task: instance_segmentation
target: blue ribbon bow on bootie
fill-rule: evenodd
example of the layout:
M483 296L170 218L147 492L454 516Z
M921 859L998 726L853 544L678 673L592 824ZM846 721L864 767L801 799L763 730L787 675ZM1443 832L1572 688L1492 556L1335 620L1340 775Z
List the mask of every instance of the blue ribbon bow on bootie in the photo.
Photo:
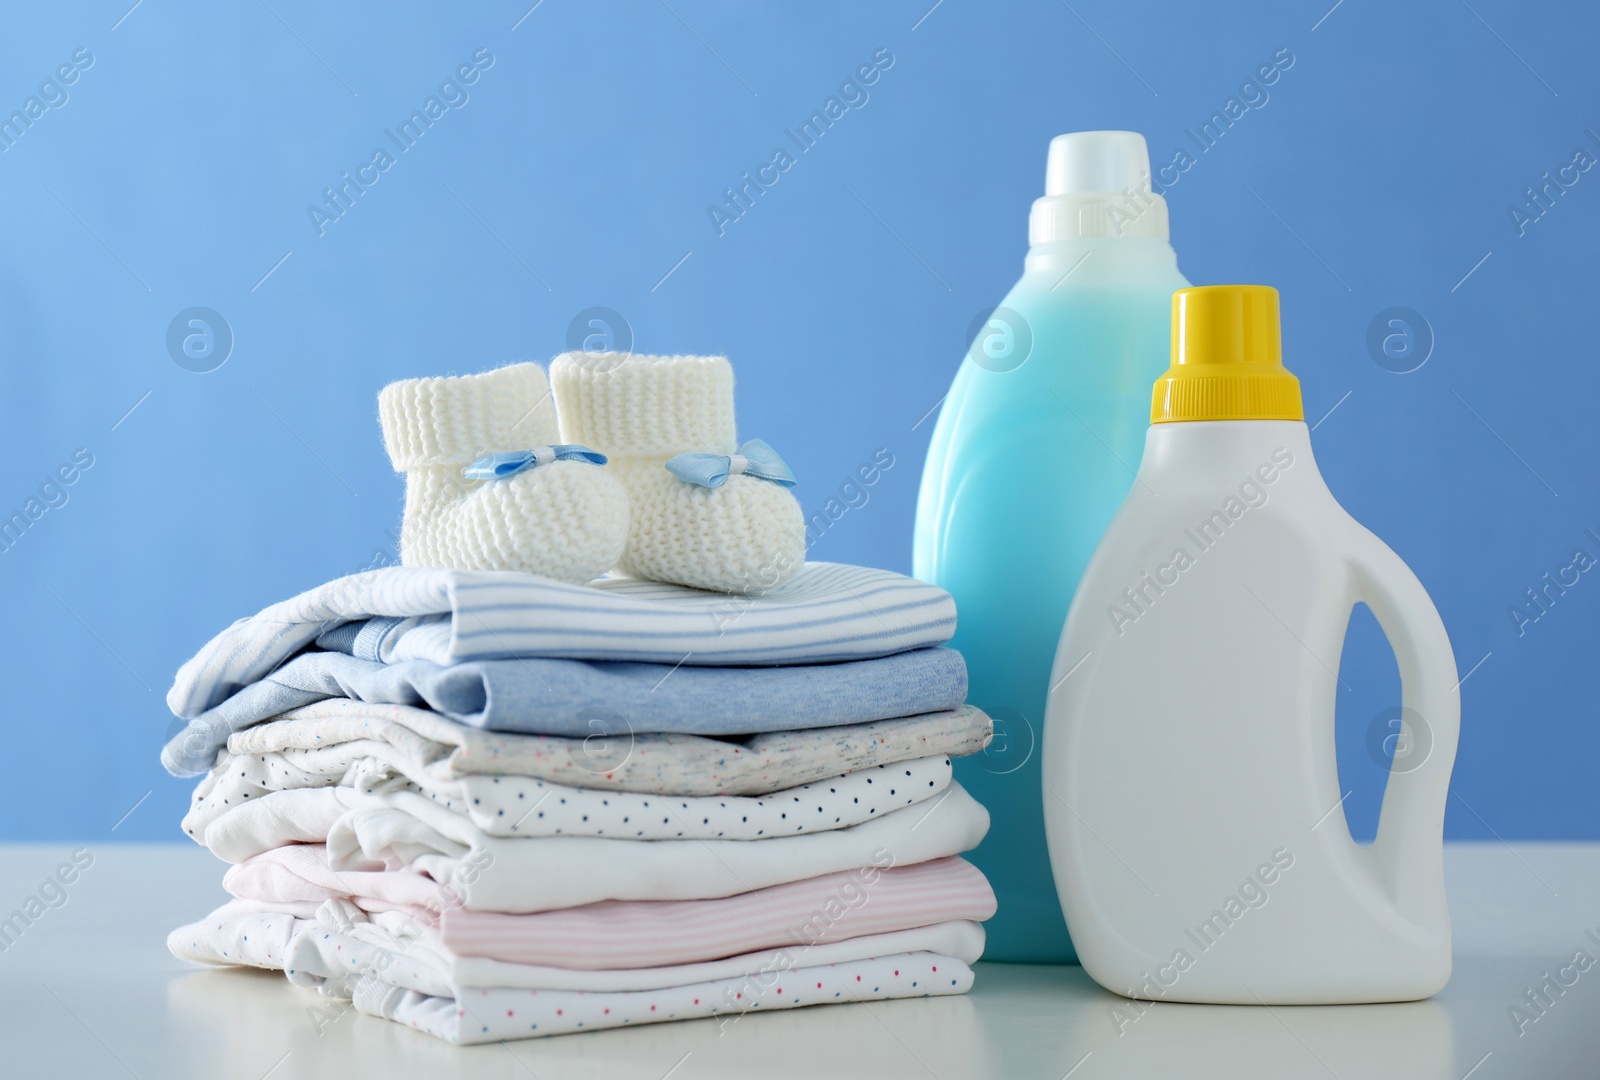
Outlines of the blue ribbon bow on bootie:
M594 465L606 465L608 458L603 454L575 443L532 448L528 450L505 452L488 455L473 462L464 469L465 477L475 480L491 480L508 478L528 469L558 461L579 461Z
M676 455L665 463L665 469L685 482L712 489L722 486L730 475L746 475L775 483L787 488L795 485L796 481L790 469L780 456L764 440L752 439L741 445L735 455L722 455L700 452L688 452Z

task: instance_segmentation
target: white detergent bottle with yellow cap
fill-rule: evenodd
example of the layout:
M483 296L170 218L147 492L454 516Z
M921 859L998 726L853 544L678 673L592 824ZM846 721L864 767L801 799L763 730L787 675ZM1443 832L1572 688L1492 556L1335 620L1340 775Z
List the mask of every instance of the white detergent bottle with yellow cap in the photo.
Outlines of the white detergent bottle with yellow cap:
M1106 989L1139 999L1234 1004L1367 1003L1425 998L1443 988L1451 973L1451 940L1442 869L1442 827L1459 726L1458 676L1446 629L1422 585L1397 555L1346 513L1329 492L1313 458L1297 381L1281 363L1277 291L1259 285L1180 289L1172 299L1172 366L1155 384L1152 417L1136 482L1089 563L1071 606L1052 672L1042 759L1047 838L1059 897L1083 966ZM1349 616L1357 602L1370 607L1395 653L1402 683L1402 728L1374 843L1357 844L1347 829L1336 765L1334 719L1339 663Z

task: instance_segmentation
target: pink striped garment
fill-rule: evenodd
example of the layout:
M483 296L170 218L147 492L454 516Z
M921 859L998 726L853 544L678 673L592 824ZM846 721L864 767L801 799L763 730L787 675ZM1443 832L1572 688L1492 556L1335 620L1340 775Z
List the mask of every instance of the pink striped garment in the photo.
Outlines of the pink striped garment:
M718 899L678 901L604 901L567 909L523 915L476 912L447 906L440 921L441 943L455 955L581 970L626 969L701 962L769 948L820 943L914 928L951 920L985 921L996 912L996 898L984 875L964 859L954 856L903 867L868 867L801 880Z

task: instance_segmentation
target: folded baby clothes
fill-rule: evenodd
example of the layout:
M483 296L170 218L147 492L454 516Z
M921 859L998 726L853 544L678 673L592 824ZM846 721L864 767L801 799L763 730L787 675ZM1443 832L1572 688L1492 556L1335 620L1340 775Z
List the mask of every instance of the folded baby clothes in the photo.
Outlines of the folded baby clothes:
M525 913L571 907L600 900L669 900L715 898L891 860L899 866L962 853L976 846L988 828L988 813L954 782L939 796L848 828L748 842L728 840L663 840L647 842L575 836L506 839L488 836L463 817L418 797L405 808L359 809L346 812L327 831L329 864L336 870L414 869L455 888L466 910Z
M176 716L191 720L259 679L337 625L381 616L402 621L386 632L395 639L378 650L384 662L421 658L439 664L514 656L636 661L694 665L810 664L875 657L945 643L954 631L954 603L945 591L892 572L820 562L804 566L792 579L757 596L729 597L673 585L608 578L591 585L574 585L523 573L390 567L338 579L232 624L181 668L166 701Z
M346 900L368 913L401 912L413 922L439 929L439 946L454 955L577 970L609 970L697 963L782 946L809 945L956 921L984 921L995 913L995 897L984 876L963 859L950 857L908 866L872 865L719 898L683 901L607 901L535 914L518 915L465 911L453 887L409 871L332 871L322 845L304 844L272 849L230 868L223 880L235 910L287 911L308 919L328 900Z
M890 860L901 866L965 852L978 844L988 826L987 812L953 782L938 796L846 828L750 841L690 838L642 842L604 837L554 836L509 839L487 835L466 816L410 791L375 795L344 787L289 790L246 802L211 822L200 838L218 858L239 863L284 845L327 843L329 867L339 871L416 870L460 890L462 906L476 911L537 912L609 899L693 899L717 897ZM665 799L660 818L678 822L693 837L693 826Z
M458 957L479 956L510 962L589 970L691 963L786 945L818 943L957 920L985 921L995 913L995 896L983 874L962 858L948 857L908 866L870 866L778 885L718 899L679 901L611 901L529 915L482 913L446 906L439 917L440 943Z
M494 730L525 730L562 734L545 723L569 724L571 714L588 706L600 706L669 726L650 730L689 730L703 734L738 734L805 726L828 726L818 715L828 713L844 724L953 707L965 702L966 667L958 651L928 645L861 659L758 666L727 666L677 660L667 665L615 660L557 659L523 655L514 660L467 662L446 667L420 660L413 696L425 698L429 706L465 723ZM373 619L344 625L318 636L316 648L367 661L404 666L409 658L392 655L390 629L402 620ZM330 695L400 703L415 702L348 692L342 686ZM714 725L714 729L689 728L690 723ZM499 719L518 726L502 727Z
M385 443L408 481L403 565L340 578L234 622L183 665L166 699L181 725L161 753L171 774L199 778L182 828L224 861L229 903L169 937L171 952L196 963L280 968L291 983L459 1044L820 1004L965 993L996 901L981 873L958 857L984 839L989 814L952 780L952 758L984 749L993 723L966 702L965 662L945 645L955 630L954 600L942 589L884 570L803 561L803 532L787 469L763 443L703 445L675 430L689 399L651 403L642 390L606 416L622 465L601 465L604 447L522 445L513 431L540 408L538 367L522 365L479 377L397 383L383 394ZM614 467L632 470L624 498L649 493L650 512L610 576L588 582L618 524ZM675 370L711 370L695 400L731 417L726 361L652 361L646 382L681 389ZM639 428L667 417L671 446ZM609 377L611 360L583 373Z
M952 767L948 756L878 766L760 796L697 796L655 795L573 788L525 777L464 777L461 806L476 828L491 836L605 836L634 840L694 839L748 841L848 828L939 796L951 785Z
M225 756L196 789L182 827L187 835L210 845L209 828L225 815L278 804L277 796L310 789L302 799L333 801L350 809L340 792L351 790L379 795L410 791L465 815L489 836L606 836L643 840L695 838L749 840L847 827L940 794L952 780L950 758L941 756L875 767L760 796L669 796L574 787L529 777L467 776L441 790L394 777L382 766L366 768L366 759L355 759L337 784L297 768L292 759L280 754Z
M738 740L671 734L571 738L487 733L455 724L427 710L331 699L285 713L285 717L229 736L227 747L233 757L277 755L280 762L328 784L340 783L355 763L449 794L460 790L451 786L470 774L522 775L593 789L691 795L759 795L880 765L924 757L970 755L983 749L993 733L990 718L971 706L933 714L831 728L769 733ZM213 767L211 757L203 765L179 774L196 775Z
M332 786L318 789L293 789L243 801L193 833L192 837L225 862L238 863L272 849L287 845L321 844L341 817L354 810L385 809L392 805L389 799L345 786Z
M417 871L340 871L330 868L324 844L307 842L288 844L260 852L228 868L223 878L223 888L241 904L258 904L271 911L293 910L306 917L329 899L347 899L368 912L408 911L421 921L436 921L442 913L458 906L459 900L448 883L442 884Z
M959 652L945 648L923 648L879 658L818 665L767 667L714 667L538 658L465 662L444 667L424 660L391 664L330 651L303 652L192 721L169 742L172 763L185 768L219 749L229 735L298 707L331 698L425 707L461 724L494 731L577 737L675 732L721 737L859 723L957 708L966 701L966 667Z
M965 994L973 984L972 968L958 959L931 953L913 953L835 965L780 970L666 990L608 994L515 990L471 990L458 998L430 997L372 979L353 983L352 1003L358 1011L393 1020L451 1043L469 1045L693 1018L736 1019L751 1012L767 1012L817 1005Z
M659 989L736 977L785 966L817 966L860 961L882 956L916 952L931 952L974 964L982 955L986 934L978 922L950 921L897 931L853 937L815 945L793 944L698 963L629 969L577 970L510 963L488 958L450 957L444 972L448 989L490 988L618 992Z
M350 1001L362 1012L400 1022L452 1043L471 1044L702 1017L736 1018L752 1011L770 1011L821 1004L966 993L972 983L971 967L959 958L931 952L911 952L816 966L797 966L792 954L782 955L751 971L715 980L657 989L601 992L518 988L459 988L445 994L426 994L390 981L392 974L426 975L409 953L394 954L375 949L353 963L325 964L321 952L301 944L329 931L317 920L259 910L239 911L226 907L210 919L173 931L167 942L173 954L200 963L252 966L284 970L293 983L316 988L327 998ZM329 969L326 975L288 964L289 956Z
M456 996L463 987L596 992L653 990L736 977L777 968L843 963L908 952L934 952L972 963L981 955L985 934L977 923L957 920L815 944L797 943L694 963L637 968L574 969L514 963L479 957L457 957L440 942L437 931L399 911L370 915L344 900L328 900L308 920L292 914L275 915L254 904L242 909L228 903L194 924L168 936L178 956L201 963L224 964L252 956L249 934L265 935L272 949L261 948L258 965L323 979L347 977L353 970L363 976L380 975L387 982L433 996Z

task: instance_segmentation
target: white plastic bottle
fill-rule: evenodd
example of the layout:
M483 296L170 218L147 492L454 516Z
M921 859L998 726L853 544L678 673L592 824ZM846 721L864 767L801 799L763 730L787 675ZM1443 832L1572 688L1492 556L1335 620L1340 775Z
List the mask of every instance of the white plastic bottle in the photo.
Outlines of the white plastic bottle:
M1430 996L1446 985L1452 966L1442 866L1442 826L1459 725L1458 673L1443 624L1420 582L1393 552L1340 508L1316 470L1296 379L1280 363L1277 291L1261 286L1215 286L1181 290L1173 296L1173 367L1156 383L1152 419L1137 480L1086 570L1072 604L1055 662L1043 746L1044 805L1051 861L1066 920L1086 971L1102 986L1132 998L1213 1003L1320 1004L1409 1000ZM1345 823L1335 758L1334 711L1340 655L1350 613L1357 601L1368 604L1394 649L1402 679L1402 749L1390 771L1375 843L1358 846Z

